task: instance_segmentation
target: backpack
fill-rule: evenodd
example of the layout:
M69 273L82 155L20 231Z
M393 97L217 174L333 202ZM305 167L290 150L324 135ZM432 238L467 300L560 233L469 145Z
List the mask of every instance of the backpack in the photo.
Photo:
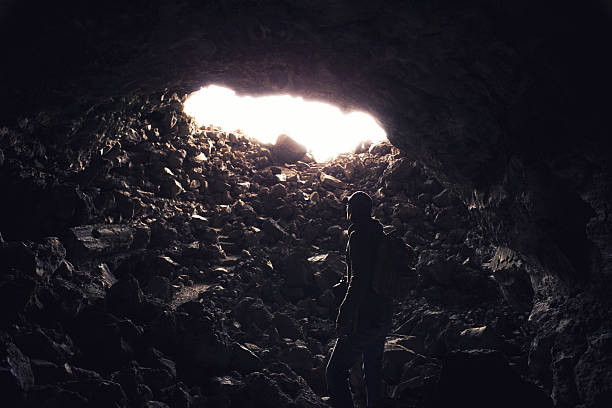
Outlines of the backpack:
M377 251L374 272L372 278L372 288L375 293L386 298L397 298L401 293L400 277L407 274L415 258L414 250L409 246L405 244L401 238L393 236L392 233L385 233L380 236Z

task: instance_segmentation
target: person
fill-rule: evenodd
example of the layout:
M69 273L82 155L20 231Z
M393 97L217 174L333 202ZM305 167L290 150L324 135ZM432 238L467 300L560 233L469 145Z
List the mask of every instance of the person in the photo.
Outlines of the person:
M337 339L326 369L326 378L330 403L335 408L354 407L349 385L349 369L363 357L364 380L368 407L377 407L386 405L382 377L382 360L386 335L391 327L393 299L381 297L373 291L371 281L372 275L375 271L377 243L383 233L383 225L372 217L372 200L369 195L362 191L356 191L346 201L346 215L351 224L349 228L349 239L346 250L348 287L339 309L336 321L336 331Z

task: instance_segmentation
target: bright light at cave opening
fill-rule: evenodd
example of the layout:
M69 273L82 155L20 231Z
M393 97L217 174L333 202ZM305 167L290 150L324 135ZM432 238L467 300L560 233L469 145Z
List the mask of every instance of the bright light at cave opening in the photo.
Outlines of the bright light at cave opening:
M227 131L239 131L264 143L274 143L278 135L285 133L305 146L319 163L330 159L341 153L349 152L362 142L369 141L376 143L386 139L386 133L371 115L361 112L344 113L338 108L325 103L304 100L300 97L293 97L289 95L278 95L257 97L237 96L233 90L215 85L212 85L190 94L184 105L184 112L193 117L200 126L215 125Z

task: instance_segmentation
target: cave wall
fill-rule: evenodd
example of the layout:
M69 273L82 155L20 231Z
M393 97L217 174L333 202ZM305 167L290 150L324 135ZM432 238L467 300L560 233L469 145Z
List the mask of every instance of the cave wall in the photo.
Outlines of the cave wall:
M187 94L209 83L220 83L246 94L291 93L369 112L379 119L393 144L428 166L442 181L460 193L498 250L489 267L499 274L510 251L530 278L535 292L532 320L539 331L533 343L533 373L550 386L558 404L599 403L609 390L590 394L594 373L610 376L607 365L593 357L609 346L609 300L611 268L610 182L609 101L611 63L610 6L608 1L566 2L417 1L379 3L362 1L154 1L86 3L70 1L49 4L35 1L9 2L2 10L2 44L7 56L1 68L0 85L4 95L0 124L22 129L21 136L43 147L47 158L63 176L82 180L91 160L130 131L128 118L143 100ZM55 194L76 204L67 217L78 217L78 190ZM539 370L541 354L555 370ZM3 184L19 194L27 194L3 178Z

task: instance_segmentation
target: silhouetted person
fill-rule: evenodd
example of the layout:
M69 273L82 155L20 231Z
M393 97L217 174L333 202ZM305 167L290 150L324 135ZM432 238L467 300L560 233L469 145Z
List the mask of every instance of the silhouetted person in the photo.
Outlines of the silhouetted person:
M328 389L330 396L330 402L334 408L354 407L349 386L349 370L362 356L368 407L376 407L383 404L384 396L381 370L385 339L391 325L393 303L391 298L386 298L374 293L371 282L375 268L377 247L383 234L383 227L379 222L371 217L372 207L372 200L365 192L357 191L351 195L346 203L347 218L351 223L349 230L349 240L346 252L348 286L336 320L336 333L338 337L327 366L326 375Z

